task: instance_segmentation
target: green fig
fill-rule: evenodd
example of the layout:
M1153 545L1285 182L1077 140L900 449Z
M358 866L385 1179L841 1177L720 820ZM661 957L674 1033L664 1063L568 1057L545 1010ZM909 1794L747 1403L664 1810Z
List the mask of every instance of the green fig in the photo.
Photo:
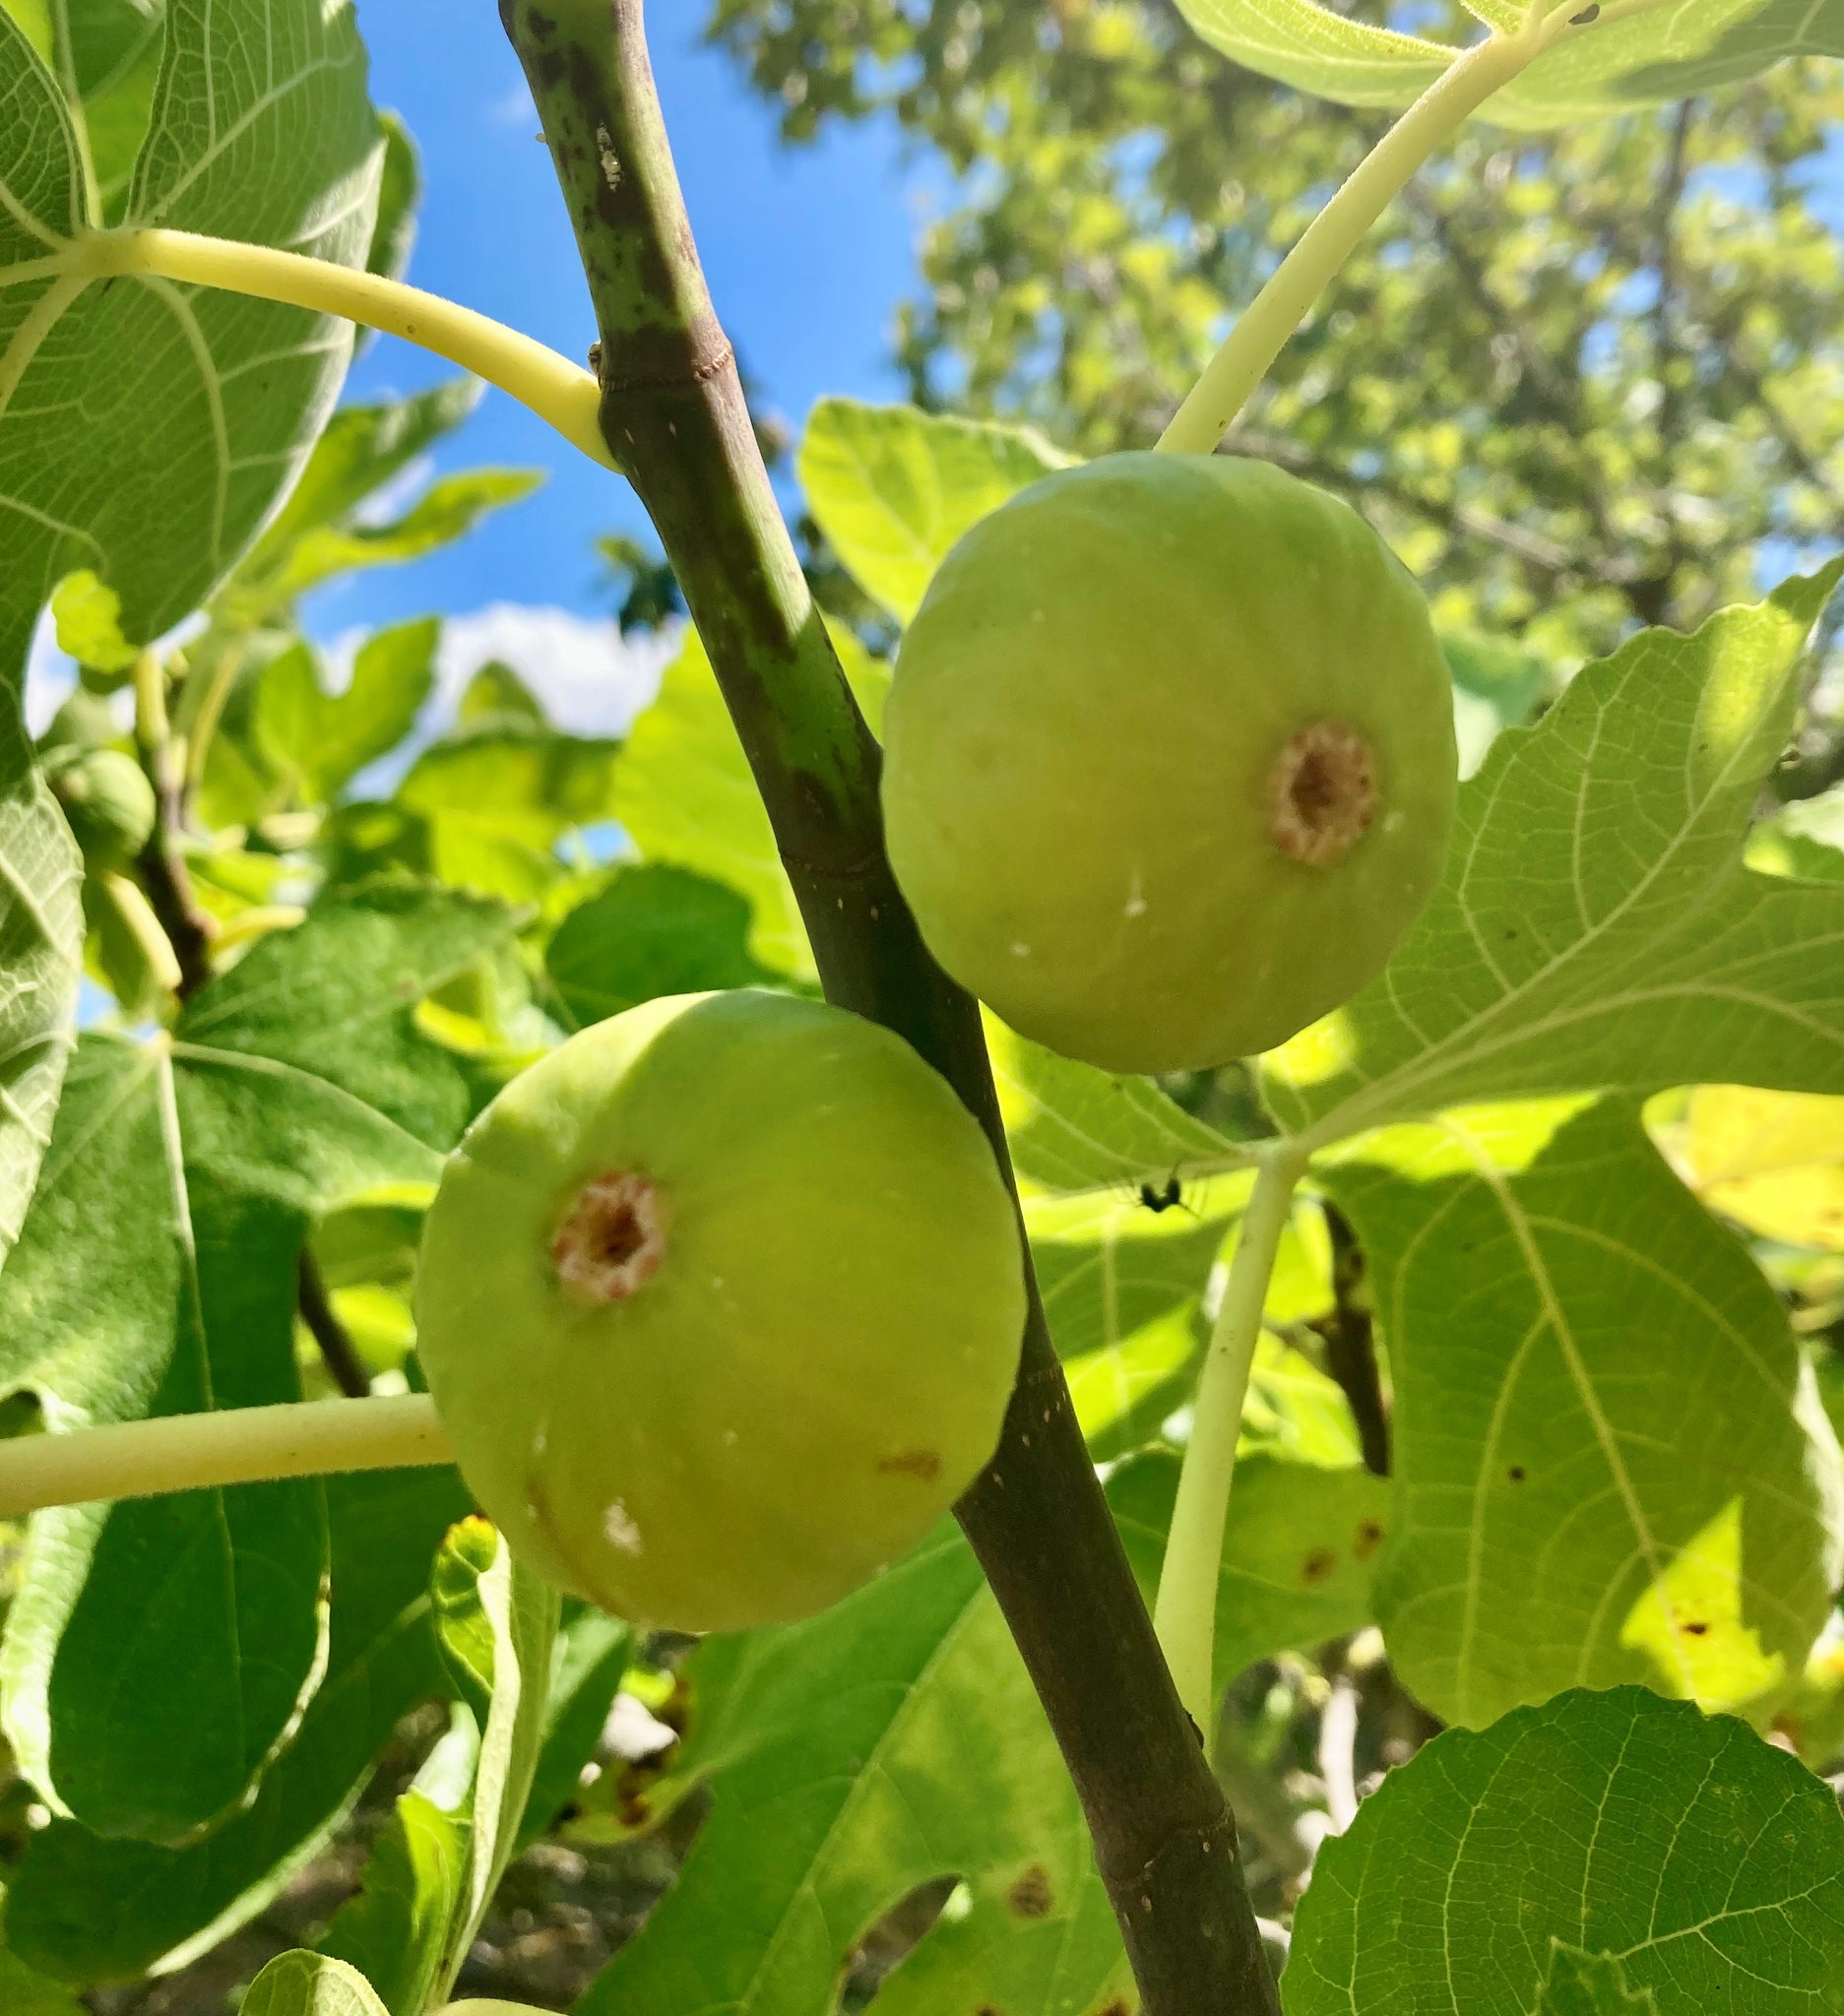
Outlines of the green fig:
M891 863L927 945L946 971L1024 1036L1110 1071L1204 1068L1274 1046L1348 998L1381 970L1436 884L1455 806L1456 757L1448 674L1420 590L1369 526L1346 504L1263 463L1135 452L1047 475L974 527L946 556L902 643L887 712L883 794Z
M548 1579L637 1623L700 1631L785 1621L820 1610L911 1548L975 1477L994 1449L1016 1368L1025 1311L1022 1252L1015 1213L988 1142L944 1081L894 1034L813 1000L746 989L656 999L589 1028L525 1071L484 1109L448 1162L424 1228L415 1292L418 1355L467 1483L518 1554Z
M49 751L42 760L45 777L78 842L87 869L93 873L119 870L141 850L152 834L158 809L153 787L134 759L119 749L65 744Z
M94 748L115 743L122 738L122 731L109 701L79 684L58 709L36 743L42 757L67 746Z
M87 873L81 898L87 924L87 965L104 981L131 1019L158 1011L170 1002L182 979L173 947L140 885L129 876L105 868Z

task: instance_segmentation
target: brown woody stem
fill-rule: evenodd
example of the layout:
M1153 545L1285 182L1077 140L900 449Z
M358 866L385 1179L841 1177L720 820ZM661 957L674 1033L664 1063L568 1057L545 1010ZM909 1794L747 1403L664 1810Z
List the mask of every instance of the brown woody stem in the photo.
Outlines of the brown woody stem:
M330 1376L345 1397L358 1399L370 1394L370 1374L334 1307L323 1277L309 1245L303 1244L298 1260L297 1304L303 1324L313 1338Z
M153 914L170 943L179 970L178 999L184 1002L212 977L212 922L198 905L184 855L185 783L173 760L173 746L165 707L165 672L156 653L144 652L135 669L136 736L140 759L156 792L157 822L135 864Z
M885 860L878 796L879 750L853 702L768 483L729 345L713 312L682 203L648 62L639 0L500 0L503 23L528 75L571 216L599 324L603 433L648 509L686 597L767 806L829 999L897 1030L947 1077L986 1128L1003 1166L1009 1164L976 1006L927 956ZM1172 1683L1091 1464L1034 1289L1019 1378L997 1456L957 1508L1039 1689L1082 1801L1149 2016L1278 2016L1278 2000L1237 1859L1234 1823Z
M1336 1206L1326 1202L1323 1212L1331 1245L1334 1310L1316 1326L1325 1344L1327 1369L1346 1395L1352 1411L1366 1467L1379 1478L1390 1475L1389 1416L1382 1391L1375 1347L1373 1321L1367 1302L1366 1261L1353 1227Z

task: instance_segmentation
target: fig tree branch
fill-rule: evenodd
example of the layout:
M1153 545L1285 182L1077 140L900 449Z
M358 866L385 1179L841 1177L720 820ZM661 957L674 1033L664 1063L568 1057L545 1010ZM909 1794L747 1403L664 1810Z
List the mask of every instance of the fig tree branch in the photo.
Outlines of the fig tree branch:
M1367 1263L1353 1228L1337 1207L1328 1202L1322 1207L1331 1246L1334 1306L1329 1316L1315 1325L1324 1341L1328 1371L1346 1395L1357 1426L1365 1465L1374 1476L1387 1477L1390 1470L1389 1424L1375 1351L1374 1326L1366 1292Z
M454 1460L432 1401L425 1394L384 1398L341 1399L164 1417L84 1429L23 1436L0 1443L0 1518L16 1519L48 1506L148 1496L282 1478L443 1464Z
M1452 216L1422 189L1412 184L1403 191L1404 206L1427 226L1440 256L1448 262L1482 319L1495 332L1509 338L1521 363L1523 377L1551 416L1566 434L1579 439L1591 425L1583 407L1579 372L1555 356L1516 309L1493 284L1481 260L1456 232Z
M303 1245L298 1262L297 1304L302 1322L314 1340L330 1376L347 1398L365 1398L370 1393L370 1377L346 1328L333 1307L322 1274L309 1246Z
M187 760L185 735L176 734L166 707L165 670L155 652L143 652L135 668L136 737L142 763L156 792L156 824L135 864L152 917L144 935L163 941L173 995L182 1005L212 979L217 923L198 902L183 850L189 794L197 776ZM336 1385L350 1399L369 1394L369 1377L334 1310L309 1248L304 1243L297 1267L297 1306ZM214 724L241 657L229 651L214 675L209 704ZM162 973L159 946L147 946L153 971ZM183 718L188 697L182 690L179 711ZM132 907L122 913L133 928Z
M1677 575L1686 556L1685 528L1669 478L1674 460L1683 443L1685 420L1683 377L1688 367L1678 343L1681 286L1675 228L1686 182L1689 138L1696 111L1696 100L1686 98L1676 108L1660 185L1652 210L1650 259L1656 289L1650 318L1654 353L1653 376L1658 389L1656 464L1659 472L1658 492L1666 530L1665 552L1659 571L1668 578Z
M165 703L165 672L156 653L143 652L135 667L136 738L140 759L155 790L157 815L154 827L135 863L152 913L171 948L178 975L175 992L182 1002L212 977L212 921L198 904L183 850L185 780L176 760Z
M728 344L701 274L652 81L638 0L501 0L501 16L534 94L575 231L599 327L602 422L612 460L629 475L651 515L713 665L767 807L829 998L899 1032L949 1079L1010 1167L976 1006L929 960L885 859L878 794L879 752L850 694L770 487ZM1176 1695L1093 1469L1034 1288L1019 1375L997 1454L957 1509L1018 1643L1073 1775L1149 2016L1275 2016L1279 2006L1237 1858L1234 1823Z
M1358 1684L1349 1670L1341 1669L1331 1675L1329 1696L1321 1711L1316 1753L1320 1776L1325 1792L1328 1815L1335 1833L1345 1833L1356 1817L1359 1801L1356 1784L1355 1757L1361 1700Z

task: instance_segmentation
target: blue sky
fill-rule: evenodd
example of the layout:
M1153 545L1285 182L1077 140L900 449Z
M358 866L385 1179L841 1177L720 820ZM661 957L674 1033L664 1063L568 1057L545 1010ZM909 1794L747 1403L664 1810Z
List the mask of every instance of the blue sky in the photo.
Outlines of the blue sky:
M913 279L921 201L890 128L844 130L811 149L782 149L767 105L750 94L724 54L699 44L707 0L655 0L648 12L654 62L692 220L721 317L770 406L796 423L823 391L894 399L900 390L884 359L895 303ZM425 187L412 280L514 325L576 357L596 333L565 217L522 76L486 0L358 0L376 102L401 111L421 148ZM544 488L454 549L412 567L373 572L316 598L307 615L323 637L429 611L453 613L499 601L550 604L592 615L609 606L591 541L604 530L644 531L645 519L628 486L577 457L505 396L491 392L474 421L439 458L445 468L487 462L539 467L550 472ZM453 369L393 340L376 340L354 367L347 397L369 399L414 390Z

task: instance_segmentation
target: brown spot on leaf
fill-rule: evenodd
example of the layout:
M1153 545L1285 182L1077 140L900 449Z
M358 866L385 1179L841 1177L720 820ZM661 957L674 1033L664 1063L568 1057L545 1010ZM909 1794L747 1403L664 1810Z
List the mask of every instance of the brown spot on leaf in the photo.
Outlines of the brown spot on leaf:
M1687 1621L1681 1626L1685 1634L1699 1637L1707 1634L1711 1627L1707 1621Z
M1302 1578L1308 1587L1316 1587L1330 1577L1337 1567L1337 1554L1329 1546L1312 1549L1304 1558L1301 1567Z
M1376 1550L1385 1537L1385 1529L1381 1523L1373 1519L1366 1519L1359 1524L1353 1549L1359 1561L1367 1561Z
M1507 1475L1510 1480L1514 1482L1521 1482L1525 1480L1527 1473L1524 1467L1520 1465L1514 1465L1509 1468Z
M1131 2016L1130 2008L1125 2000L1116 1996L1095 2012L1095 2016Z
M923 1481L932 1481L939 1477L942 1465L938 1452L925 1449L896 1451L879 1459L876 1467L879 1475L897 1475L911 1477Z
M1048 1872L1039 1864L1033 1863L1007 1890L1008 1906L1015 1916L1027 1919L1040 1919L1048 1915L1052 1907L1053 1895Z

